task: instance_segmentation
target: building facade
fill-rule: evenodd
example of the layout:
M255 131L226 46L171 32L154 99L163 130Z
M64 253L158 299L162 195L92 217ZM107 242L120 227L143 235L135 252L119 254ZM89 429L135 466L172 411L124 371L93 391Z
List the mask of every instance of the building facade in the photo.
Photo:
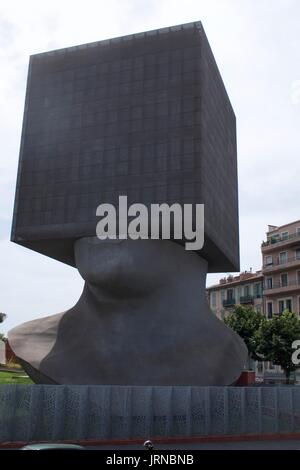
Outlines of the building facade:
M223 320L227 313L231 311L235 305L250 305L263 314L263 275L261 271L255 273L245 271L236 276L229 276L220 280L219 284L209 287L207 291L208 292L209 304L212 310L216 315L219 318Z
M219 318L223 319L225 314L237 304L253 305L256 310L265 314L268 319L280 314L286 309L300 316L300 220L281 226L269 226L266 234L267 238L261 245L262 261L262 270L255 273L245 271L237 276L229 276L220 280L219 284L211 286L207 290L210 307Z
M271 318L275 315L281 314L286 309L300 316L300 219L298 221L278 227L270 226L267 235L267 240L263 243L261 248L262 252L263 264L262 270L264 278L264 308L267 318Z
M258 311L264 314L268 320L282 313L286 309L300 316L300 220L281 226L269 226L266 234L267 238L261 245L262 261L262 270L255 273L245 271L237 276L229 276L220 280L219 284L211 286L207 290L209 304L212 311L222 320L232 310L235 305L251 305ZM255 364L255 368L258 377L272 374L277 375L282 373L281 368L269 362Z

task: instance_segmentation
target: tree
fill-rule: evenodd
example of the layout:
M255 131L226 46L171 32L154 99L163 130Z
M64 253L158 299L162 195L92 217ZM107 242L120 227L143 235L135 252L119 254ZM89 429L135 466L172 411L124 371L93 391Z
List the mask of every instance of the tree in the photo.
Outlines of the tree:
M262 324L266 321L265 317L260 313L248 306L236 305L233 310L224 320L225 324L234 330L244 341L248 349L249 359L249 367L251 370L251 359L260 361L264 360L258 353L257 333Z
M6 319L7 315L4 313L0 312L0 323L1 323Z
M293 342L300 339L300 321L296 315L286 310L280 316L274 317L270 320L261 323L260 327L256 334L256 342L258 346L257 353L264 356L265 360L271 361L275 364L281 366L285 373L286 379L286 384L290 383L290 376L291 372L296 370L299 366L295 365L292 361L292 357L294 350L292 347Z

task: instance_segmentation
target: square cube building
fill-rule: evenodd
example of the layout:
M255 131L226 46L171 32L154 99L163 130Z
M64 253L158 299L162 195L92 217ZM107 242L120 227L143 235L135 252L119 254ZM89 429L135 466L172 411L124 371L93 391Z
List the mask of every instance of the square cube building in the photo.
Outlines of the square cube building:
M205 245L199 254L208 260L210 272L238 271L239 265L238 203L236 136L236 122L234 113L201 23L196 22L34 55L30 59L12 231L12 241L74 266L73 242L80 237L96 235L96 209L103 201L117 204L119 195L128 195L128 203L194 203L205 204Z

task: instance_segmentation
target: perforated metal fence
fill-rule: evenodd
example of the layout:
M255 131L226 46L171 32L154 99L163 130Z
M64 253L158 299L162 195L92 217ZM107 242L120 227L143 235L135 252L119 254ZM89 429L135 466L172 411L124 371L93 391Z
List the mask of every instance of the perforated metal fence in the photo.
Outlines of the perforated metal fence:
M0 442L45 440L133 438L161 436L182 436L225 435L282 432L300 432L300 386L269 387L140 387L104 386L2 385L0 389Z

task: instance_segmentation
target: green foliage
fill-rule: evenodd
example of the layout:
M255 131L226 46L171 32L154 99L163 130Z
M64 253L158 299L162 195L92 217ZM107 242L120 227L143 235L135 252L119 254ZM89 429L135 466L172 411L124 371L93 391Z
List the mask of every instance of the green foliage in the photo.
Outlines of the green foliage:
M10 372L0 371L0 386L3 384L32 384L32 382L30 378L23 372L16 373Z
M264 356L265 360L273 361L271 362L282 367L286 374L287 382L289 381L290 373L299 367L292 362L292 355L294 351L292 348L292 343L296 340L300 340L300 321L296 315L286 310L280 315L262 323L256 334L256 342L258 346L257 352Z
M233 310L224 320L225 324L234 330L244 341L248 349L249 355L252 359L260 361L264 359L257 354L258 347L258 343L257 332L262 324L264 324L266 321L265 317L260 313L255 310L251 307L247 306L236 305Z
M255 360L264 361L270 361L277 365L281 366L285 373L288 384L291 372L300 367L292 363L292 357L294 350L291 346L295 340L300 340L300 320L296 315L286 310L281 315L270 320L266 320L264 316L256 311L251 307L237 305L224 321L230 327L243 339L248 349L250 357Z

